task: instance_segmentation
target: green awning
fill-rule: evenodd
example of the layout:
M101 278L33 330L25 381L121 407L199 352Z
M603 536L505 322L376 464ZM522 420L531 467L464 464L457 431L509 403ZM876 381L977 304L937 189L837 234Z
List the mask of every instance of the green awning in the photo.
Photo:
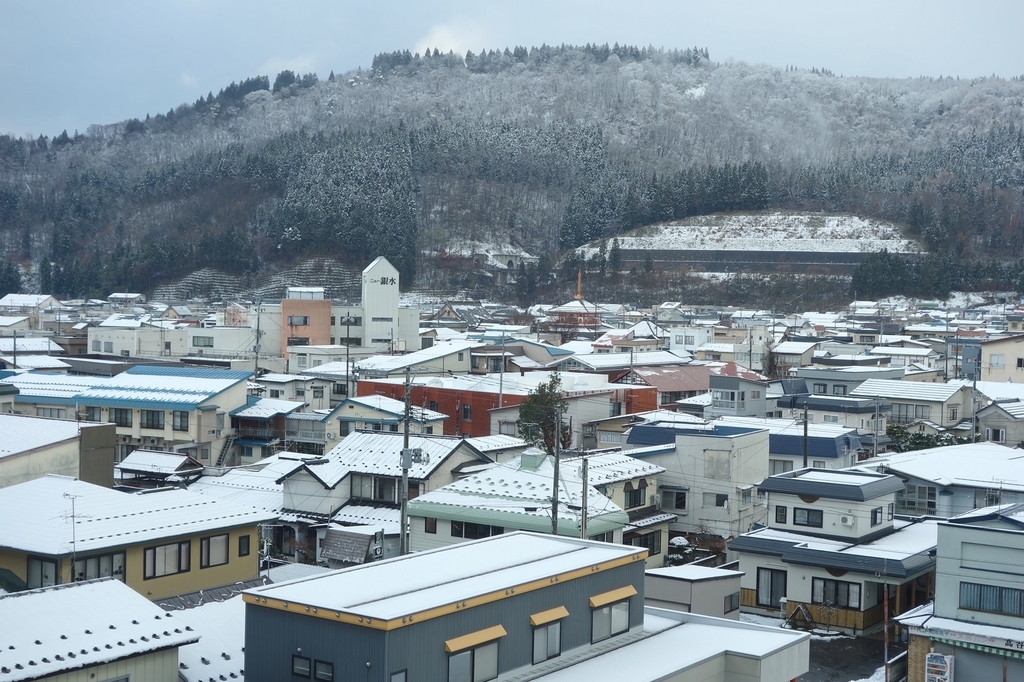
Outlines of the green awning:
M929 636L929 639L947 644L956 647L964 648L986 653L998 655L1020 659L1024 659L1024 650L1020 651L991 647L974 643L961 641L948 638Z

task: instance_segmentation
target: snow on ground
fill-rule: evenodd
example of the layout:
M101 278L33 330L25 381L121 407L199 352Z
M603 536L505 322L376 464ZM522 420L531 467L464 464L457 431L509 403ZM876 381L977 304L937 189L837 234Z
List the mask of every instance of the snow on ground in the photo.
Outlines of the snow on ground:
M852 682L884 682L885 678L885 670L884 666L879 668L870 676L866 678L861 678Z
M701 84L690 88L685 91L685 94L695 99L699 99L705 95L706 89L705 84Z
M904 239L898 227L892 223L850 215L828 215L812 213L766 212L749 214L716 214L640 228L618 238L621 250L688 250L836 252L874 252L886 249L891 252L918 252L922 249L912 240ZM588 259L597 252L597 247L589 245L582 250Z
M771 617L758 614L744 613L740 613L740 621L767 627L784 627L784 619ZM830 632L820 628L810 631L811 638L817 640L831 640L850 637L849 635L843 634L834 631Z

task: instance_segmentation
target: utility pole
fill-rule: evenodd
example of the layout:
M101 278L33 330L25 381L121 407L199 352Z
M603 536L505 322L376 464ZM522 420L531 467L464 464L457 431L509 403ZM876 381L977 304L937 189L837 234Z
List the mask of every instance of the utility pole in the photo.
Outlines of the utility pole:
M877 458L877 441L878 441L879 397L875 395L874 402L874 406L873 437L873 451L872 456Z
M350 312L346 312L346 316L343 321L346 326L346 338L345 342L346 350L346 391L345 395L346 399L351 398L351 380L350 345L350 325L355 320L351 317Z
M588 538L587 527L588 493L588 458L584 455L582 459L582 484L581 507L581 538L585 540Z
M499 380L499 403L498 405L499 409L503 407L503 378L505 367L505 332L502 330L501 347L501 354Z
M558 503L559 495L558 491L559 483L559 468L561 425L561 407L556 408L554 439L553 485L552 488L552 535L558 535Z
M808 412L807 399L804 403L803 426L803 468L808 468Z
M259 355L261 348L261 338L263 333L260 328L261 320L261 298L257 298L255 302L256 304L256 324L254 352L254 380L259 379Z
M412 458L412 452L409 447L410 441L411 384L410 369L407 365L405 373L404 416L404 435L402 455L402 478L400 494L400 555L404 555L408 552L407 525L408 481L408 474Z

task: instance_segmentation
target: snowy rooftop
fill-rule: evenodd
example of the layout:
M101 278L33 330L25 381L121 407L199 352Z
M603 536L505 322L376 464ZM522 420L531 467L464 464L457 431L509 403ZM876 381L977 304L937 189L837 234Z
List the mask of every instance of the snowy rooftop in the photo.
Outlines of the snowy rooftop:
M882 379L869 379L849 393L856 397L879 397L891 399L944 402L961 389L960 385L953 383L937 383Z
M74 421L58 420L8 414L0 414L0 458L41 448L72 439L77 439L80 425Z
M0 622L4 622L3 645L0 649L0 677L4 680L35 680L194 642L199 639L199 633L172 613L167 613L118 580L104 579L26 591L0 596Z
M249 377L251 373L246 371L196 368L173 366L136 366L112 377L25 372L5 379L19 388L20 394L16 401L22 403L45 402L68 405L113 406L129 405L135 407L174 409L194 408Z
M63 354L64 350L61 346L49 338L41 337L0 337L0 354L7 355L11 355L16 349L19 357L23 354L39 354L54 353Z
M251 405L233 413L233 417L252 418L260 418L265 419L284 414L285 415L289 414L303 407L306 403L267 398L262 398Z
M278 512L283 504L283 485L277 480L301 467L304 460L314 457L307 455L295 455L291 453L283 452L262 460L258 464L228 469L222 476L206 475L189 485L190 490L211 498L270 512Z
M69 364L56 357L45 355L18 355L16 358L12 355L2 355L0 359L4 361L7 365L23 369L66 369L71 368Z
M588 480L591 486L598 486L642 477L655 476L666 471L663 467L640 460L620 452L588 455ZM581 458L569 457L564 460L563 466L570 467L576 467L580 465Z
M397 416L403 416L405 407L404 402L384 395L371 395L347 398L346 402L350 402ZM435 421L447 419L448 415L416 405L410 405L410 414L412 421L419 422Z
M245 593L246 602L253 603L256 597L278 600L299 606L307 605L378 620L390 620L440 607L568 572L636 555L636 547L527 533L513 532L473 542L467 542L340 570L325 575L255 588Z
M654 682L673 678L680 670L696 669L703 664L711 667L711 661L725 654L733 654L746 665L752 665L749 659L764 658L800 643L809 638L810 634L775 628L646 607L643 629L646 636L625 646L619 646L586 658L575 664L563 667L543 677L544 682L578 682L582 680L630 680L634 682ZM806 664L797 663L785 669L785 676L806 671Z
M431 347L403 355L379 355L361 360L355 364L361 372L395 372L421 363L439 359L458 352L464 352L485 345L478 342L468 341L449 341L435 344Z
M49 475L0 490L0 517L6 520L0 530L0 546L50 556L69 554L73 548L83 552L137 544L172 537L270 521L276 515L179 489L160 489L154 492L131 494L119 492L63 476Z
M537 520L543 520L544 527L550 528L553 471L553 458L542 455L540 450L532 449L522 455L419 496L409 503L410 514L445 518L457 509L472 510L472 514L490 518L502 526L500 519L512 515L519 519L519 527L534 529ZM563 526L563 520L573 525L577 524L582 503L582 466L567 459L560 469L559 484L559 527ZM587 496L588 522L595 533L600 520L621 527L627 520L626 513L595 489L596 481L589 481ZM638 463L634 470L645 470L643 463Z
M931 482L941 486L959 486L971 488L1000 488L1024 491L1024 451L989 442L979 442L891 454L868 460L860 464L858 468L876 470L884 466L886 471L903 476Z
M302 468L328 488L335 486L351 472L396 476L402 475L400 454L403 447L403 434L386 432L356 432L343 440L323 457L327 462L306 465ZM409 478L426 480L437 467L441 466L452 452L463 445L462 439L453 437L410 435L410 448L420 448L429 458L428 463L413 463L408 472Z
M527 441L515 436L499 434L495 435L465 439L466 442L485 454L497 452L503 450L519 448L524 448L528 446Z
M711 567L690 565L675 566L652 569L646 571L647 575L692 581L697 581L739 577L743 575L742 571L724 569Z
M188 455L171 452L153 451L139 449L132 452L114 467L115 469L136 472L150 472L156 474L172 474L179 471L185 465L189 465L191 459ZM201 471L202 467L200 464L196 469ZM198 464L192 460L191 464Z
M178 652L179 675L189 682L204 682L208 680L244 680L245 657L244 653L245 633L244 603L240 594L221 602L205 603L194 608L170 612L179 625L184 624L202 635L198 642L181 647Z

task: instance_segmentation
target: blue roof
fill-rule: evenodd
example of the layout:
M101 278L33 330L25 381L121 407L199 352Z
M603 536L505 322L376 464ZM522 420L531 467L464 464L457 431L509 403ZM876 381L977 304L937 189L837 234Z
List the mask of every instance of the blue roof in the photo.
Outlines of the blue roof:
M818 458L838 458L847 454L848 450L856 450L862 448L860 440L854 432L835 437L807 436L808 456ZM802 456L804 439L801 433L785 434L769 434L769 452L774 455L781 455Z
M185 378L238 380L247 379L252 376L252 372L244 370L230 370L214 368L207 368L180 366L149 366L137 365L126 370L125 374L180 377Z
M674 444L677 435L688 435L712 438L717 437L729 437L753 432L760 429L737 426L714 425L713 428L697 429L690 427L683 427L677 422L655 422L650 424L632 426L627 440L627 444L642 446Z

